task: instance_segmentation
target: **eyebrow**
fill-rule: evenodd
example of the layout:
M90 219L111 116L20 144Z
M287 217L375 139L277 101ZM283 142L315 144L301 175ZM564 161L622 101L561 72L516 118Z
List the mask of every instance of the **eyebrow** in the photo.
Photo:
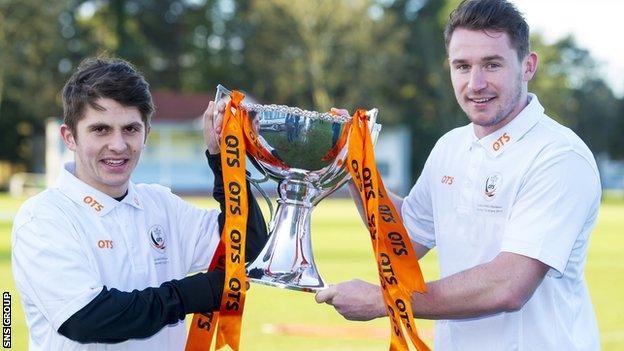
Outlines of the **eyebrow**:
M506 59L502 56L498 55L490 55L492 56L487 56L482 58L482 61L487 61L498 60L503 61Z
M110 128L110 125L104 123L98 122L96 122L87 126L87 129L92 130L96 129L97 128Z
M143 128L143 124L138 122L133 122L129 124L123 126L123 128L132 127L137 128L135 129L142 130Z
M496 60L505 61L505 57L498 55L491 55L489 56L481 57L480 62L486 62ZM464 64L469 62L468 60L464 59L455 59L451 61L451 65Z
M96 122L86 127L90 130L93 130L99 128L111 128L113 127L108 124L100 122ZM143 130L143 124L138 122L131 122L133 123L126 124L122 126L122 130L129 127L133 127L139 130Z
M462 64L466 63L469 61L462 59L455 59L451 61L451 65Z

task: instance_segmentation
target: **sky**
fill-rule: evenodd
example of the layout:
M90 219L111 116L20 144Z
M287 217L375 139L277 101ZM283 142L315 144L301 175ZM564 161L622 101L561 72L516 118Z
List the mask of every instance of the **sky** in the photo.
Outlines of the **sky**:
M575 36L578 46L588 49L591 55L601 66L601 74L613 89L618 97L624 97L624 0L511 0L521 12L523 12L532 32L541 32L549 44L570 33Z

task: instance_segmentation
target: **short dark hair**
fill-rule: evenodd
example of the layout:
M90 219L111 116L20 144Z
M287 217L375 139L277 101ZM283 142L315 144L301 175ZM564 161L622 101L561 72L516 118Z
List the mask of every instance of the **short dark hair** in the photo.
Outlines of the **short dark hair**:
M150 127L150 119L154 111L154 107L149 89L149 85L141 74L128 62L122 59L99 56L83 60L64 86L62 93L64 122L72 133L76 134L76 125L84 116L86 105L98 110L103 110L95 101L100 98L109 98L126 107L137 107L146 127Z
M458 28L462 28L470 30L489 30L507 33L510 39L511 46L516 50L519 60L522 60L525 56L529 54L530 47L529 40L529 28L523 16L514 5L505 0L463 0L456 9L451 12L449 19L444 31L445 44L448 53L449 44L454 31Z

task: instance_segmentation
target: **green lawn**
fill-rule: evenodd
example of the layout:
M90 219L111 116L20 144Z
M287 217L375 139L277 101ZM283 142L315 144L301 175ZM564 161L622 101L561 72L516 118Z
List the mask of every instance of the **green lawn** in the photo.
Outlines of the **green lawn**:
M385 350L388 345L388 321L384 319L366 323L345 321L327 305L316 305L313 294L253 285L247 296L241 349L246 350L346 350ZM586 273L600 327L603 350L624 350L624 304L620 303L624 292L624 282L619 278L624 277L624 260L618 259L624 240L621 234L624 228L624 201L610 200L603 203L598 225L592 236ZM313 242L316 262L325 280L330 283L350 279L355 277L370 281L376 281L375 265L368 236L352 203L347 200L325 200L315 209L312 221ZM0 281L3 291L9 291L12 296L12 321L13 349L26 350L27 332L20 303L11 274L10 263L10 239L11 219L23 199L12 199L0 193ZM427 280L435 279L438 275L434 252L426 257L421 264ZM418 328L424 331L426 341L431 343L430 332L433 324L429 321L417 321ZM193 198L192 201L202 206L216 206L213 202Z

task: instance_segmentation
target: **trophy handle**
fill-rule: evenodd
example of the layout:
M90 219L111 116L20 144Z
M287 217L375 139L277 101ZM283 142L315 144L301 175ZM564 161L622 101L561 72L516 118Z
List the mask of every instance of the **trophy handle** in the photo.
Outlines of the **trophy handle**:
M222 101L227 104L229 101L232 91L228 89L224 86L220 84L218 84L214 99L215 105ZM215 121L218 115L218 110L219 109L215 108L214 113L214 114Z
M228 100L230 95L231 95L231 91L222 85L218 83L217 89L214 100L215 102L216 103L222 100ZM215 118L217 113L215 109Z
M269 227L269 233L274 224L275 214L272 203L268 195L260 185L260 183L266 182L269 178L265 173L263 178L254 179L248 172L247 179L256 189L262 196L267 204L270 212ZM252 160L251 157L247 159ZM255 167L258 168L258 166Z
M379 112L377 108L373 108L373 109L366 111L366 116L368 117L369 125L373 126L374 125L376 124L376 121L378 113ZM371 131L372 133L372 130Z

